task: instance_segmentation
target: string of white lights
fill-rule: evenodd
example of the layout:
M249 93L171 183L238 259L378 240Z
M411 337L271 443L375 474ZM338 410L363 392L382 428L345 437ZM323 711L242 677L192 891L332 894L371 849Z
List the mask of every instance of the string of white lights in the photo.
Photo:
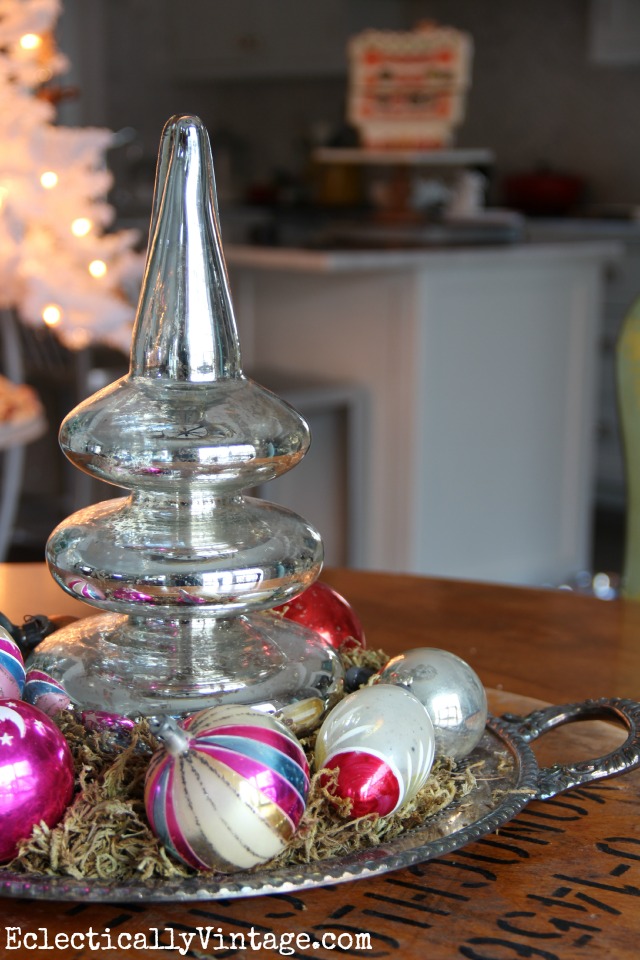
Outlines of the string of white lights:
M50 80L68 70L68 61L55 46L54 28L61 11L61 0L0 0L0 165L0 307L14 308L22 320L31 325L48 324L68 347L80 348L94 341L106 341L127 349L135 310L125 290L135 289L142 270L141 257L134 250L139 234L131 230L110 232L115 213L107 199L112 179L103 159L115 135L106 129L58 126L50 92Z

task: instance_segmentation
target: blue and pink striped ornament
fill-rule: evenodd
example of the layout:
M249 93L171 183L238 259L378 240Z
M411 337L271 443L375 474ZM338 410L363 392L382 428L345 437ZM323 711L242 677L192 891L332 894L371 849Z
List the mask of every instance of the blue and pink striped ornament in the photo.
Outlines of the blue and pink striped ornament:
M22 654L17 644L6 630L0 626L0 699L21 699L25 682L25 668Z
M171 854L194 868L228 873L253 867L278 855L293 836L305 809L309 785L309 770L305 754L299 742L283 723L271 716L243 705L222 705L203 710L181 723L168 718L159 725L158 734L164 744L152 757L145 781L145 805L151 828Z
M23 695L23 699L52 718L57 713L70 707L71 701L62 684L45 672L37 669L32 668L27 671Z

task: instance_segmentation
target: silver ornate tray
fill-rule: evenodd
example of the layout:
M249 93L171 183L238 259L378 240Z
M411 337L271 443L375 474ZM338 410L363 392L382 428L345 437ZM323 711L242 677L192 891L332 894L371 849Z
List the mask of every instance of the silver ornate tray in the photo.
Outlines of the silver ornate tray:
M466 762L482 764L476 788L463 800L388 843L362 851L315 863L276 869L267 867L240 874L204 876L174 881L145 881L111 884L101 881L19 874L0 869L0 895L47 900L75 900L109 902L197 901L234 898L291 892L375 876L447 854L489 834L519 813L531 799L544 800L570 788L630 771L640 765L640 702L610 698L543 708L523 717L509 714L489 719L483 738ZM599 719L614 720L626 727L629 736L620 747L602 757L570 765L560 764L540 769L529 743L553 728L569 722Z

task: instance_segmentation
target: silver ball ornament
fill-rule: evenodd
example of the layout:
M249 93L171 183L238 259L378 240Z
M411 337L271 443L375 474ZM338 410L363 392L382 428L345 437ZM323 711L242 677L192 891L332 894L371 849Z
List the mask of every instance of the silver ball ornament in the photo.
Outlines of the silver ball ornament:
M404 687L420 700L427 709L434 725L436 744L436 755L460 759L468 755L479 742L483 734L487 718L487 702L485 690L477 674L463 659L447 651L435 648L415 648L391 659L377 674L376 682L397 684Z

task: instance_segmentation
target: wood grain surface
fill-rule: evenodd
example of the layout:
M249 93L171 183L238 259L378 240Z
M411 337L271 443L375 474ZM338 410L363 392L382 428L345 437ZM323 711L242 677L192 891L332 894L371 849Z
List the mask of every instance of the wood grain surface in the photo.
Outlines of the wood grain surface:
M286 895L186 904L98 904L0 900L0 957L22 960L38 955L65 960L132 957L333 957L338 956L487 960L526 958L533 960L636 960L640 947L640 771L531 804L499 831L452 854L377 878ZM594 696L625 696L637 699L640 693L640 605L624 601L604 602L564 593L351 571L326 571L323 578L346 596L362 618L369 644L394 653L414 646L439 646L462 655L477 671L490 692L491 712L528 712L542 701L562 703ZM0 565L0 609L15 620L31 612L91 614L89 607L64 597L40 565ZM589 722L564 727L542 738L537 753L541 764L601 755L622 740L623 733L609 724ZM357 949L356 934L369 934L371 949ZM341 939L327 942L333 949L312 946L325 935ZM210 940L206 948L201 941L209 927Z

